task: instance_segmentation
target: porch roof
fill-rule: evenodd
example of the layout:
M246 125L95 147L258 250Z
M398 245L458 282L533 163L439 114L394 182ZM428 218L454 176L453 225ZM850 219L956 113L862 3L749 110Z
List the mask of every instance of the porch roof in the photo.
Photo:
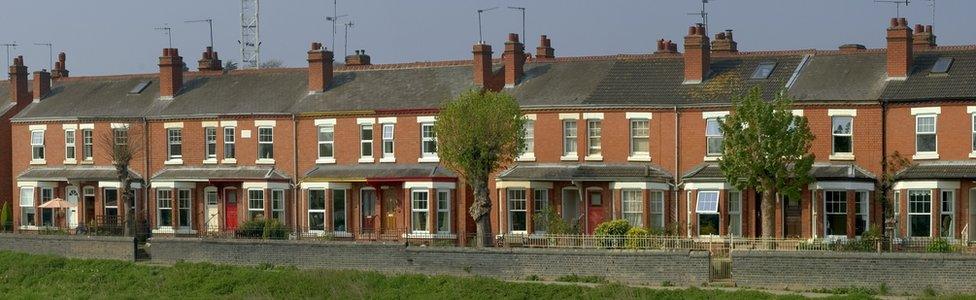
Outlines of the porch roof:
M976 179L976 161L942 161L920 162L897 173L896 180L924 179Z
M199 181L222 180L268 180L281 181L288 180L291 178L272 167L225 167L221 166L205 167L196 167L168 167L156 173L151 179L155 181Z
M668 182L672 179L672 175L657 166L646 164L577 164L519 164L503 172L498 176L499 180L563 181L592 181L645 182L649 181L658 182Z
M60 182L75 181L118 181L118 177L114 167L84 166L63 166L61 167L37 167L31 168L21 173L17 178L18 181L56 181ZM141 181L141 176L130 170L130 176L134 179Z
M852 181L872 181L876 178L875 175L855 164L814 163L810 173L817 181L835 181L839 180ZM724 182L725 178L720 168L718 163L703 163L684 175L682 180L692 182Z
M458 176L452 171L445 168L439 164L429 163L423 164L382 164L378 165L374 164L350 165L321 165L317 166L305 174L305 180L316 181L362 181L375 179L424 178L444 177L453 178Z

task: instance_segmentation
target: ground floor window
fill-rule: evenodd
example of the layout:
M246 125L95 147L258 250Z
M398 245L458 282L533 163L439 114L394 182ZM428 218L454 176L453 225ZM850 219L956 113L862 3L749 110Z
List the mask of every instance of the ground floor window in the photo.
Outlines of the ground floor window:
M277 189L272 191L271 195L272 205L272 218L283 222L285 213L284 202L284 190Z
M192 201L191 190L187 189L179 189L178 193L179 225L181 227L191 227L192 221L191 205Z
M945 190L941 192L941 197L940 232L940 236L944 238L953 238L955 229L954 214L955 192L950 190Z
M909 236L914 237L929 237L931 234L931 205L932 195L930 190L908 190L909 221Z
M415 233L428 233L427 225L428 221L429 193L427 190L413 190L411 193L411 231Z
M24 187L20 189L20 200L19 204L21 211L20 226L36 226L35 217L36 211L34 205L34 188L30 187Z
M699 236L718 235L720 226L720 220L718 212L719 199L719 195L718 191L699 191L697 201L696 212L698 215L698 226Z
M119 209L118 205L119 197L118 189L114 188L105 188L103 197L104 205L104 212L105 216L119 216Z
M158 227L173 227L172 208L172 201L173 197L172 190L157 190L157 221Z
M54 219L55 215L54 209L41 209L41 221L43 226L54 226ZM40 190L40 201L42 205L47 202L53 200L54 196L54 192L53 188L46 188L42 187Z
M334 231L343 232L347 231L346 208L346 190L342 189L333 189L332 192L332 230Z
M664 195L664 191L652 191L650 194L650 223L648 227L659 231L663 231L665 226L664 224L665 220L664 212L665 213Z
M547 230L547 226L548 220L546 220L546 212L548 208L549 198L549 189L535 189L533 201L534 201L534 213L533 217L534 227L534 231L537 233L545 233Z
M846 236L847 232L847 202L846 191L824 191L824 197L825 229L825 236Z
M248 192L248 206L249 220L256 220L264 218L264 189L249 189Z
M729 191L729 205L728 209L729 221L729 233L733 236L742 236L742 211L741 207L742 201L742 193L739 191Z
M324 230L325 222L325 190L308 190L308 222L309 230Z
M437 229L438 233L450 233L450 225L451 194L449 190L438 190L437 195Z
M526 189L508 189L509 230L511 232L524 232L527 230L526 215Z
M855 236L861 236L866 231L867 231L870 225L870 206L869 193L865 191L856 191L855 228Z
M900 204L900 191L893 191L893 198L891 201L893 209L893 213L896 224L900 224L901 222L900 215L901 217L900 209L901 205ZM894 232L895 237L900 236L899 226L896 225L896 229Z
M643 199L642 190L632 189L626 189L621 191L622 203L623 209L622 211L624 219L632 226L637 227L645 227L643 223Z

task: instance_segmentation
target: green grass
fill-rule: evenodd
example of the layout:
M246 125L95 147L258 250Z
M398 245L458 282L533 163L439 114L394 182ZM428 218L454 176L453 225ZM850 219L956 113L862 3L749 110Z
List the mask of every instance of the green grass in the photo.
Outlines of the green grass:
M515 283L486 278L412 275L391 276L373 272L314 270L304 270L288 267L242 267L181 263L171 267L141 265L132 263L100 260L80 260L5 252L0 252L0 295L3 299L84 298L269 298L398 299L555 299L564 298L579 299L632 298L665 299L800 299L800 296L776 296L758 291L747 290L732 292L699 289L667 290L630 287L612 284L602 284L595 288L564 284Z

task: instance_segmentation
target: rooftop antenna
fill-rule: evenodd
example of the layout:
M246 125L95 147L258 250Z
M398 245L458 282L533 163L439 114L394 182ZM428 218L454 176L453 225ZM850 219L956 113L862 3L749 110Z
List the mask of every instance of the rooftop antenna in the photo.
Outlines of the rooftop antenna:
M479 43L484 43L482 28L482 14L485 12L497 9L499 7L495 6L497 7L493 7L485 9L479 9L477 10L478 16L479 39Z
M164 23L164 27L156 27L153 29L164 31L168 38L168 47L171 48L172 48L172 41L171 32L172 28L167 26L169 25Z
M47 46L49 50L49 66L48 70L53 70L53 49L52 51L53 46L52 43L34 43L34 45L43 46Z
M928 4L931 8L931 24L934 28L935 25L936 15L936 4L935 0L928 0Z
M345 30L344 52L344 57L348 55L348 36L349 28L353 27L354 23L350 21L344 24Z
M13 43L8 43L0 44L0 46L4 46L6 49L6 58L7 68L9 71L10 61L10 48L12 47L16 49L18 45L15 40Z
M213 38L213 25L212 27L213 20L209 18L207 19L193 20L185 21L185 23L194 23L207 22L209 26L210 32L210 48L212 49L214 45Z
M875 3L889 3L894 5L896 9L896 17L900 17L900 4L904 4L907 7L910 3L911 0L874 0Z
M256 69L260 67L260 48L261 44L260 40L259 19L259 0L241 0L241 39L238 41L241 47L242 63L242 68L247 68Z
M332 36L332 42L331 47L335 48L336 27L339 20L345 17L348 17L348 14L343 14L345 15L340 15L336 16L326 17L326 20L331 22L332 24L333 31Z
M510 6L507 8L515 10L520 10L522 15L522 35L523 43L525 39L527 39L525 26L526 14L526 8L524 7L518 7Z
M699 16L701 19L702 23L705 30L705 34L707 37L708 33L708 14L706 6L709 2L710 1L716 1L714 0L701 0L701 8L699 12L686 13L688 14L686 15Z

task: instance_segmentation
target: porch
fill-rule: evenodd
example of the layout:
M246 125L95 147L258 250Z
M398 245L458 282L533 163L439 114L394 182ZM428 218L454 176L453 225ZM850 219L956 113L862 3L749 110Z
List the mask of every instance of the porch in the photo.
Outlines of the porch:
M145 201L143 195L140 175L133 173L129 174L136 180L131 186L133 198L126 202L120 193L120 184L114 168L106 167L85 167L67 166L65 167L42 167L29 169L17 177L17 186L14 197L19 200L13 207L13 217L15 229L20 230L62 229L72 232L78 230L85 231L93 227L101 226L108 222L126 219L130 217L145 218ZM57 198L64 199L72 206L66 209L41 208L41 205Z

